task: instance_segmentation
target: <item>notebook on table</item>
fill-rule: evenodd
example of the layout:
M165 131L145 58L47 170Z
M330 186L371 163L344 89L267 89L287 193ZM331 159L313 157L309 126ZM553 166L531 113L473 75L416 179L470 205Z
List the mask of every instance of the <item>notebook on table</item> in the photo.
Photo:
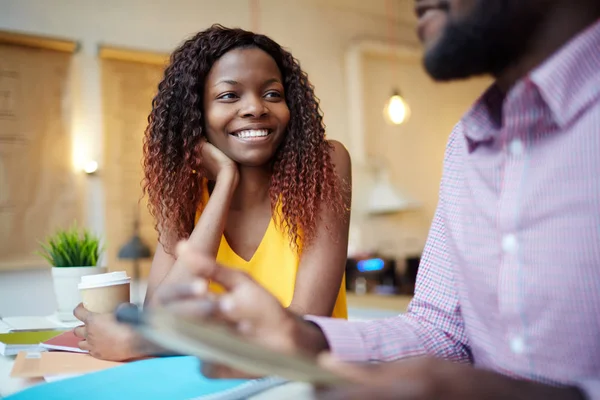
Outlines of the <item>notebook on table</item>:
M82 339L76 337L72 329L41 343L40 346L46 349L51 350L64 351L68 352L83 353L88 353L88 351L79 349L79 343Z
M81 374L98 371L122 365L124 363L101 360L93 357L88 354L84 354L65 352L37 352L25 351L18 354L13 365L10 376L18 378L39 378L47 376L58 376L68 374Z
M10 356L18 354L21 351L44 351L45 349L40 346L40 343L59 335L64 331L50 330L41 330L39 331L24 331L5 333L0 333L0 355L5 356Z
M128 363L113 368L35 386L8 397L4 400L58 400L83 398L87 400L126 399L165 400L235 400L246 399L263 391L280 385L286 382L284 379L271 377L257 380L211 379L203 376L200 371L200 362L197 358L189 356L179 356L150 359Z

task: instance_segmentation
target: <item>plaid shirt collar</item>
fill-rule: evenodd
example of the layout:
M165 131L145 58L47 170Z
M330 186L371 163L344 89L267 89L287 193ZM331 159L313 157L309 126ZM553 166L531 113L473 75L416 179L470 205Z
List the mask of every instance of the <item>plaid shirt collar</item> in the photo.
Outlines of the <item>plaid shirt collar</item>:
M589 106L600 97L600 87L593 82L598 82L600 74L600 19L572 39L543 63L514 85L505 96L495 83L483 94L461 121L463 130L472 151L481 144L493 141L502 127L502 120L513 110L523 113L523 95L534 92L550 111L554 123L560 128L565 128ZM520 107L510 109L510 104L519 101Z

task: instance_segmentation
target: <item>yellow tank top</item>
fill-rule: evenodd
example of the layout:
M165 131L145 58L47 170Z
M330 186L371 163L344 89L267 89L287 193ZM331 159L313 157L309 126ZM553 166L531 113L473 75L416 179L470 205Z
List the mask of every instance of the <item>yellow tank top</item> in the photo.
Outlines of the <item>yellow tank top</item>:
M216 260L220 264L246 272L276 297L285 308L291 304L293 298L296 278L300 261L299 252L291 248L288 236L281 231L272 216L263 238L251 259L247 261L234 252L229 245L224 235L222 236ZM344 276L332 314L334 318L347 318L347 309L345 283ZM209 289L216 293L222 292L222 287L211 282ZM204 184L203 205L208 203L208 190ZM195 220L197 224L202 209L202 205L197 211Z

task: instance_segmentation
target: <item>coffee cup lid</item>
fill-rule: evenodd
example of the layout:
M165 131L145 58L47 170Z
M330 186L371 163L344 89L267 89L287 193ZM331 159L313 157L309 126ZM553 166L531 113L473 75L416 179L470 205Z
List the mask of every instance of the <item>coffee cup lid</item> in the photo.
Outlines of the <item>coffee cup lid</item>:
M80 282L78 286L79 289L87 289L103 287L116 285L129 283L131 279L127 275L126 271L115 271L117 272L112 272L101 274L82 276Z

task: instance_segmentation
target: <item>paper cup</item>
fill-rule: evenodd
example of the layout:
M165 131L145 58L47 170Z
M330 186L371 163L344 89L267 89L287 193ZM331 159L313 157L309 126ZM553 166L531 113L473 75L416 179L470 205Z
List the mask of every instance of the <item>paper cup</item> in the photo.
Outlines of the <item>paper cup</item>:
M113 313L120 303L130 303L130 279L125 271L118 271L109 273L86 276L82 277L78 287L80 291L84 307L89 311L96 313Z

